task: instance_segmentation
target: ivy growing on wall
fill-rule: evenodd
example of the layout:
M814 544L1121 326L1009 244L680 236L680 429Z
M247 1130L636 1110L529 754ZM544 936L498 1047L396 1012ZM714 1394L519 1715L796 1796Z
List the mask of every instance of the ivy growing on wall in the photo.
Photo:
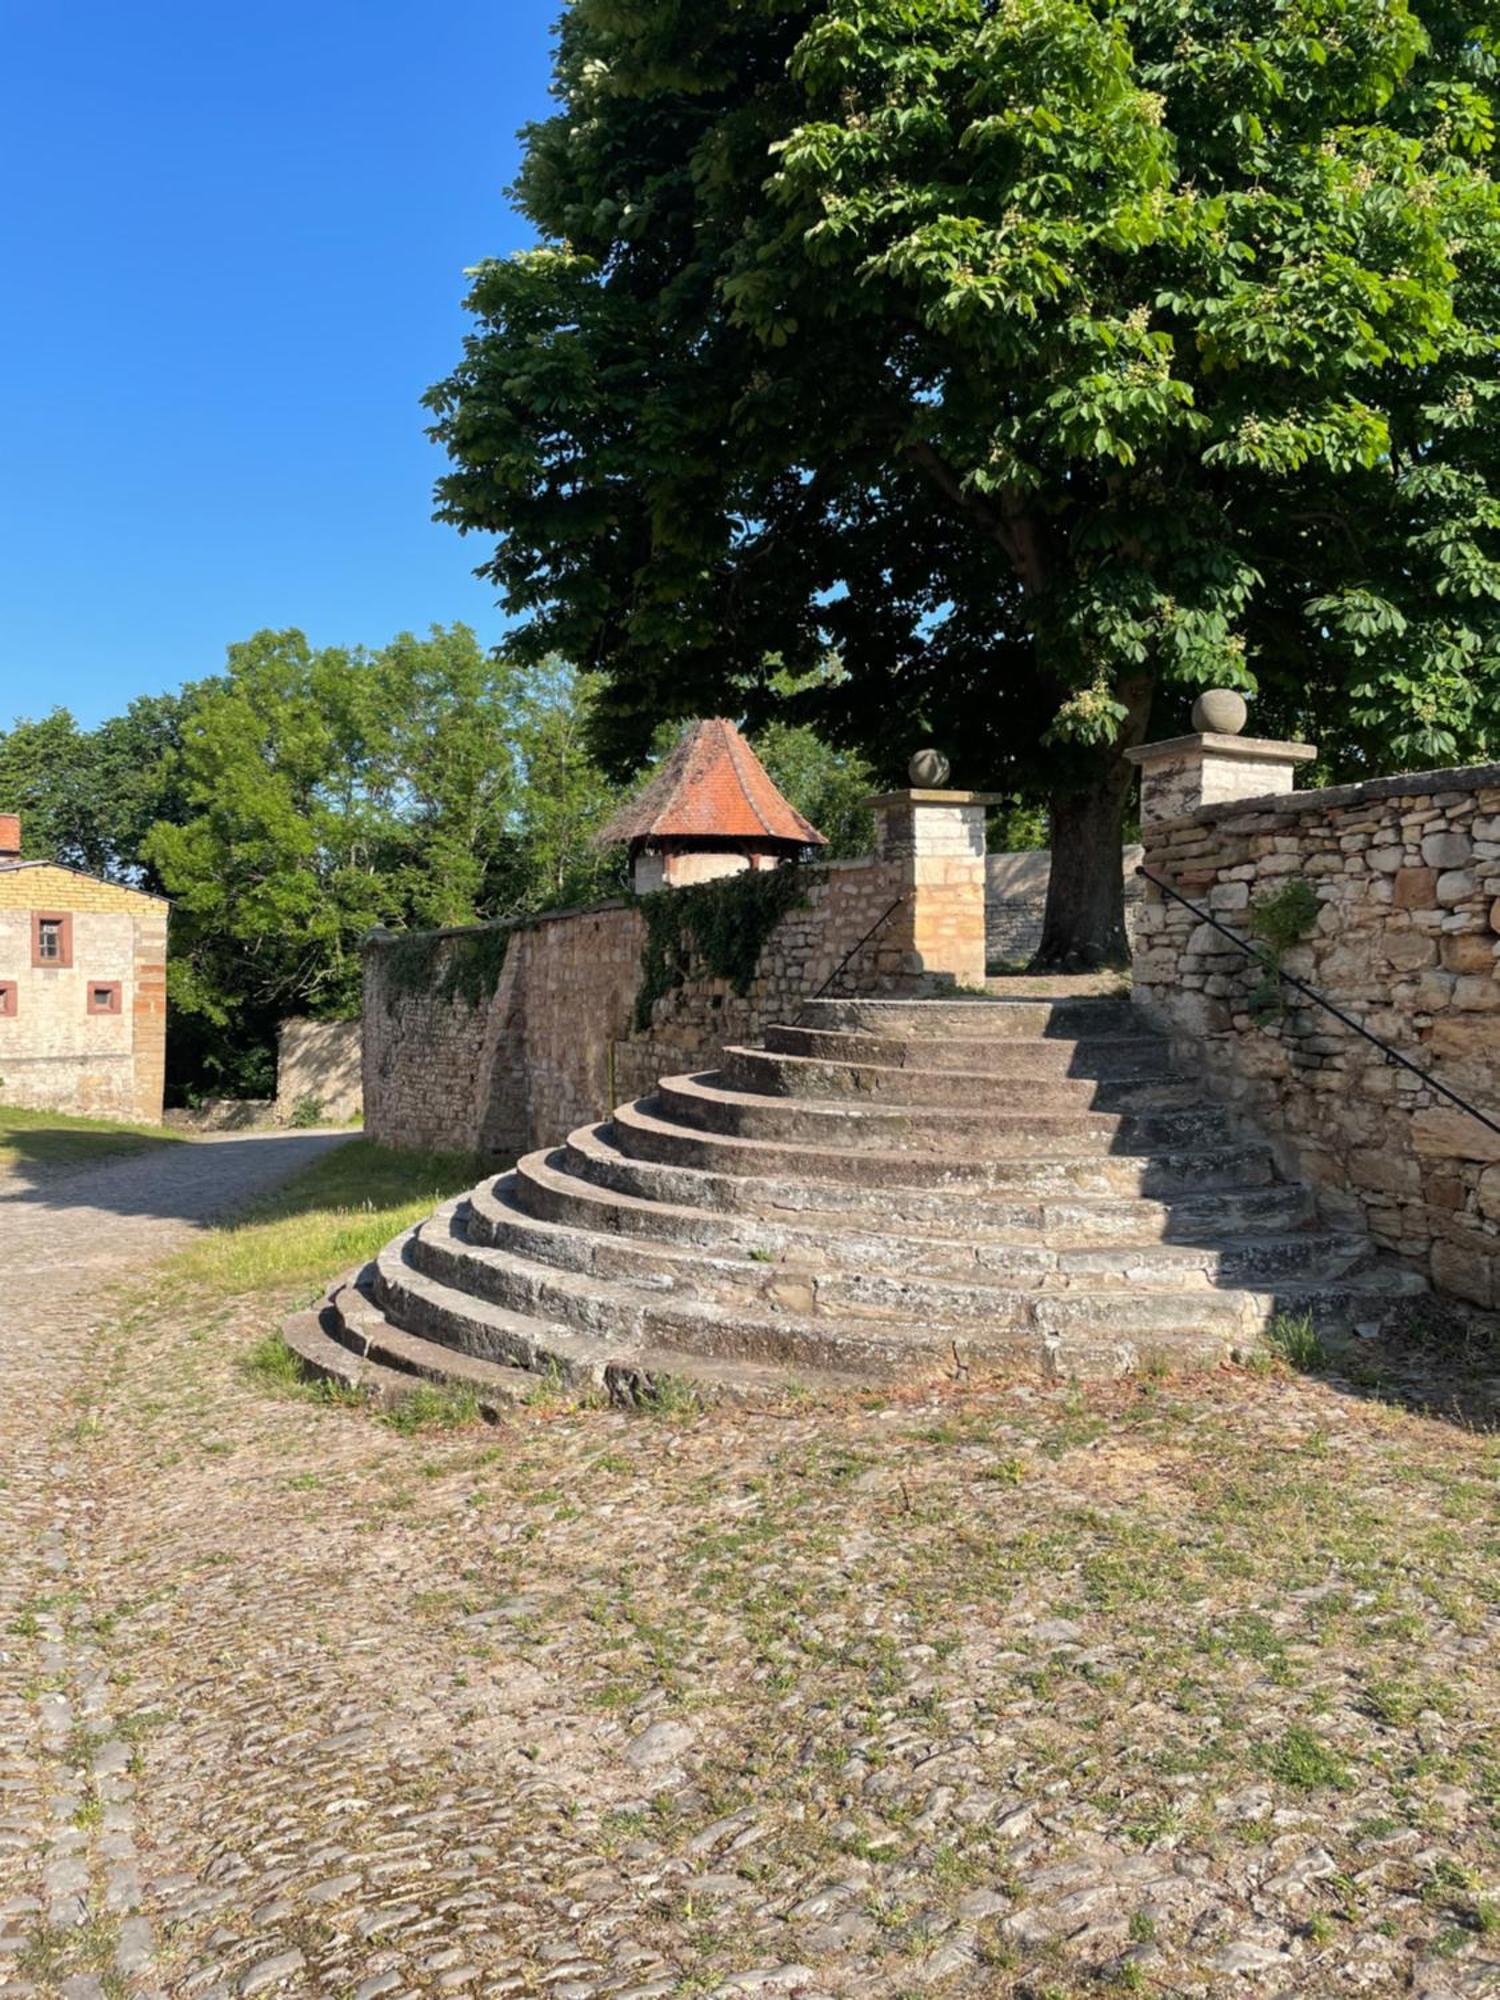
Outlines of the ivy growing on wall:
M804 905L815 871L802 864L787 863L766 871L748 871L689 886L662 890L638 899L646 930L634 1016L636 1032L649 1031L656 1002L696 975L726 979L741 998L748 993L771 935L789 912Z
M1274 892L1252 902L1247 916L1251 935L1261 942L1257 957L1261 968L1260 977L1249 998L1249 1009L1254 1019L1263 1023L1279 1018L1284 1010L1281 970L1285 954L1306 935L1317 919L1320 906L1315 892L1306 880L1293 876Z
M461 1001L473 1009L486 1004L496 990L510 941L512 926L496 925L459 933L425 932L399 936L384 944L387 1008L393 1011L402 998L422 993L442 1005Z

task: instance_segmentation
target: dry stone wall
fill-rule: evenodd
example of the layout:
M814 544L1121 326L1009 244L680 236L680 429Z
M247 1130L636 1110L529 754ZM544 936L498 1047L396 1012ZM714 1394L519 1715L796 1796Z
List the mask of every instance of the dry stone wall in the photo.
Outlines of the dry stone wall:
M659 1075L712 1067L726 1044L754 1039L772 1021L788 1018L849 960L839 988L900 992L913 979L907 944L889 913L908 879L898 861L856 860L809 870L806 903L785 916L770 936L748 994L735 995L728 981L702 974L656 1001L644 1033L633 1024L647 930L638 905L621 902L543 916L510 930L494 991L475 1001L451 977L456 960L483 931L432 934L426 977L411 976L413 941L375 934L366 947L364 999L364 1096L366 1133L388 1145L474 1151L493 1158L559 1142L575 1126L605 1117L616 1102L649 1093Z
M1353 787L1216 804L1144 826L1146 864L1232 929L1245 932L1251 906L1299 878L1312 886L1319 908L1311 931L1287 952L1282 963L1374 1033L1500 1123L1500 765L1384 779ZM1418 1261L1442 1289L1477 1306L1500 1307L1500 1138L1330 1016L1290 994L1281 1018L1260 1024L1249 1003L1258 976L1239 951L1191 913L1148 887L1137 930L1136 995L1219 1088L1288 1148L1289 1163L1318 1182L1332 1201L1356 1203L1379 1242Z

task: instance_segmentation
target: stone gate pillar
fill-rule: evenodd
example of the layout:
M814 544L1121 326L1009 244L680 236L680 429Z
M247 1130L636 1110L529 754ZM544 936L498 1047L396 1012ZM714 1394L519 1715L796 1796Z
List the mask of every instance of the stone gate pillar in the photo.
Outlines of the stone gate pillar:
M898 886L907 892L906 902L893 915L886 937L901 951L903 977L912 981L931 979L982 988L986 970L985 879L985 817L987 808L1000 800L994 795L962 791L913 789L878 796L869 801L876 819L876 859L894 866Z
M1125 758L1141 770L1140 814L1143 827L1184 817L1202 806L1293 791L1297 765L1316 758L1317 747L1303 743L1252 738L1226 732L1204 731L1193 734L1126 749Z

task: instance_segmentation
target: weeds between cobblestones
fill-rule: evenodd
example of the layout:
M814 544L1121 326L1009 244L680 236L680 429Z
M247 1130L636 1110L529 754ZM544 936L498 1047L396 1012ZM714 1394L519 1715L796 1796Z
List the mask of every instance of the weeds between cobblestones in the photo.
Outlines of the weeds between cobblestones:
M492 1429L450 1411L403 1434L369 1412L245 1368L299 1291L286 1277L226 1298L221 1244L193 1278L168 1273L97 1335L81 1396L56 1412L75 1440L64 1485L39 1445L35 1483L90 1526L60 1609L42 1581L6 1604L30 1651L26 1704L68 1769L83 1765L88 1714L47 1712L39 1647L86 1608L128 1781L158 1988L174 1996L546 1995L552 2000L724 1995L953 1996L1487 1994L1499 1983L1496 1436L1409 1406L1424 1382L1263 1374L1076 1391L1029 1386L760 1411L577 1411L555 1392ZM38 1923L22 1953L21 1983L72 1995L120 1984L105 1930L61 1941ZM67 1783L65 1824L86 1838L109 1805L97 1781ZM28 1496L42 1550L52 1516ZM281 1268L262 1235L255 1268Z

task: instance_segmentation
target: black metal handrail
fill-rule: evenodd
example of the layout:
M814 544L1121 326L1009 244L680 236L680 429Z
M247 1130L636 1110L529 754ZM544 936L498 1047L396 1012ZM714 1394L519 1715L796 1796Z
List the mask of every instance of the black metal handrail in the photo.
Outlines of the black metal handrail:
M808 1005L823 997L856 956L884 926L899 908L910 899L912 891L908 889L895 899L864 935L849 950L823 983L804 1005Z
M1262 950L1189 899L1171 883L1142 864L1135 874L1151 883L1226 938L1250 958L1381 1051L1389 1064L1404 1068L1490 1130L1500 1135L1500 1122L1486 1114L1393 1047L1303 981L1284 971Z

